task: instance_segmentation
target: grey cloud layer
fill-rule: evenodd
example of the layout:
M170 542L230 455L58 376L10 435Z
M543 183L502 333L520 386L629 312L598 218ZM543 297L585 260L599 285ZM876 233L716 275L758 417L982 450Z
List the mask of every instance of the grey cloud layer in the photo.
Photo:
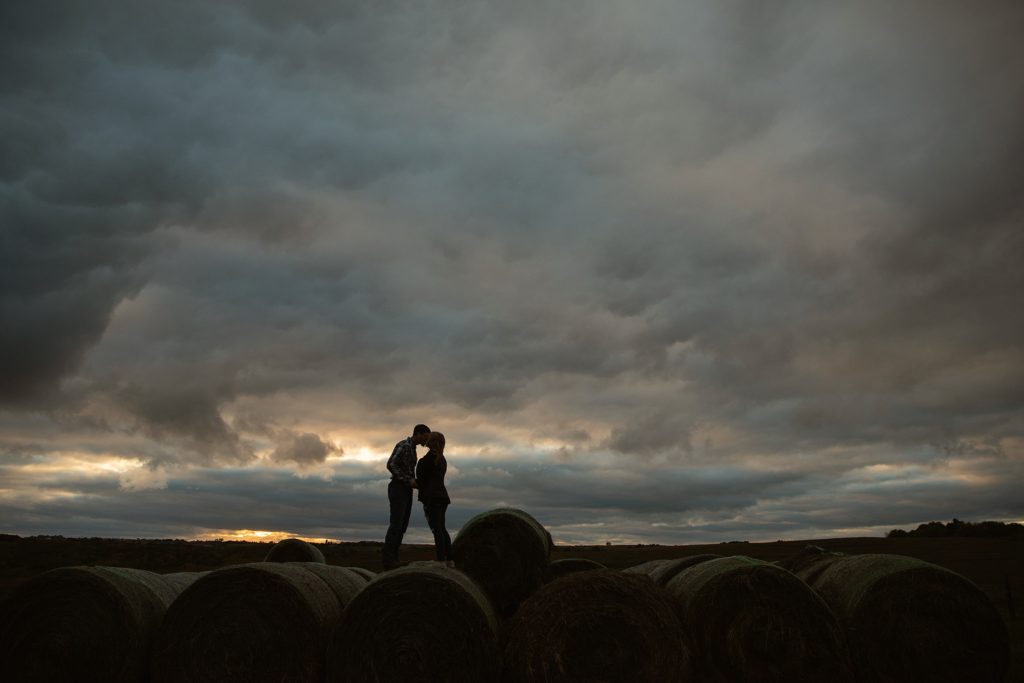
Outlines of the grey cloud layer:
M1007 474L1010 478L977 485L930 475L925 468L910 476L822 475L807 471L746 472L738 469L703 467L662 475L654 482L623 467L554 466L522 462L464 461L450 483L458 495L448 523L456 530L474 514L501 504L525 508L551 529L558 542L637 541L688 542L751 539L800 538L802 534L912 526L953 504L965 517L996 514L1012 518L1024 514L1014 483L1024 472L1018 462L1009 468L989 462L977 469L980 474ZM376 468L348 468L328 480L314 476L300 479L283 469L199 469L180 475L165 488L133 490L114 478L95 476L87 481L70 475L51 481L46 488L65 494L28 505L5 501L0 507L5 522L22 533L51 533L122 536L194 536L215 530L258 529L345 540L377 540L387 512L381 505L386 483ZM414 540L429 541L419 508L410 531ZM8 467L2 472L13 484L18 483L16 470Z
M229 3L9 5L0 10L0 58L16 67L0 75L0 400L5 408L4 458L19 458L57 431L68 441L128 440L152 467L254 463L260 449L279 462L321 465L332 450L324 404L358 403L372 428L442 415L476 422L498 442L524 434L564 441L563 466L604 450L635 458L649 488L673 468L723 462L741 481L750 462L777 468L811 453L829 471L883 462L915 465L952 450L1019 463L1024 432L1024 318L1016 301L1024 290L1023 171L1024 9L1009 0L971 9L958 3L783 3L768 11L737 2L648 2L624 8L614 3L519 4L514 10L499 3ZM27 410L51 416L54 425L32 431ZM537 482L536 506L561 493ZM850 463L835 454L860 449Z

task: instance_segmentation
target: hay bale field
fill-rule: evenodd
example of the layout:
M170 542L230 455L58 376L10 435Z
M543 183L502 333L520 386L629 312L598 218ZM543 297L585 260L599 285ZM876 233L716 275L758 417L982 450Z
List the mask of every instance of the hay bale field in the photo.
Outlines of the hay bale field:
M527 599L509 622L503 649L504 680L519 682L644 682L659 683L663 681L683 682L692 680L691 647L686 633L673 608L672 597L646 577L607 568L569 574L546 585Z
M475 580L486 592L499 616L503 618L510 616L522 601L542 585L547 574L552 543L550 533L531 516L521 510L502 508L482 513L469 520L460 530L452 545L452 551L457 567Z
M328 636L336 625L345 604L366 585L362 578L342 568L315 563L288 563L263 562L234 566L211 572L195 582L178 597L167 612L154 644L153 680L170 682L241 681L256 682L318 680L322 677Z
M607 567L596 561L583 558L565 558L550 562L548 569L546 581L549 582L570 574L578 572L604 569Z
M859 681L877 682L930 681L936 683L992 683L1004 681L1009 664L1009 642L1006 625L985 594L967 579L947 569L916 559L898 555L866 554L849 556L827 555L798 572L829 605L846 631Z
M848 652L838 623L826 604L805 583L789 572L772 564L742 556L708 560L680 572L667 585L668 591L675 597L684 626L693 637L696 655L696 679L735 682L800 681L806 683L846 683L852 680Z
M497 680L500 669L496 619L489 601L479 586L461 571L444 567L410 566L383 573L369 583L348 605L332 637L328 655L326 681L437 681L474 683Z
M295 538L289 538L276 543L270 550L263 561L268 562L314 562L325 564L326 562L321 550L314 545L303 540Z
M149 654L155 634L168 607L185 587L197 578L196 574L183 573L165 576L144 570L113 567L66 567L45 572L22 585L5 604L0 621L0 660L4 679L11 681L138 681L147 679Z

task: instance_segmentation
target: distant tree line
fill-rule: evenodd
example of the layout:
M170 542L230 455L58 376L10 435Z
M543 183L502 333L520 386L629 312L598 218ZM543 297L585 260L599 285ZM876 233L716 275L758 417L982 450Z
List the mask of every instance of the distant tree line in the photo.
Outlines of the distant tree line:
M899 529L893 529L886 534L886 538L921 537L933 538L938 537L1003 537L1024 538L1024 525L1017 523L1007 523L995 521L967 522L954 518L950 523L944 523L935 521L921 524L915 529L910 531Z

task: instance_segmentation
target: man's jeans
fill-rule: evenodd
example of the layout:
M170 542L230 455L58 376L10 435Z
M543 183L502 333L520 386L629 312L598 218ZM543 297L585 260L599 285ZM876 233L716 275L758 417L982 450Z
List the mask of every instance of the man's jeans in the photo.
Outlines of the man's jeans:
M392 479L388 486L388 495L390 506L390 520L382 552L383 568L388 569L397 564L399 548L409 523L413 498L412 495L413 489L399 480Z

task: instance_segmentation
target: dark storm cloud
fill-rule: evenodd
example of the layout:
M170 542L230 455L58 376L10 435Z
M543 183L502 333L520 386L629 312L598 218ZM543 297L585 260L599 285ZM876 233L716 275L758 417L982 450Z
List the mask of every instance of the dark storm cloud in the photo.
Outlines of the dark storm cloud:
M146 120L145 113L121 108L132 100L129 84L104 81L104 53L90 48L92 36L79 34L71 22L74 7L50 8L8 5L2 10L3 58L7 65L1 92L3 106L0 181L0 221L2 225L0 323L5 331L0 352L5 380L0 398L8 402L25 400L53 389L60 379L77 368L85 352L100 339L117 302L136 293L145 281L144 261L151 248L145 237L162 222L182 213L182 206L198 188L184 162L170 153L171 142L149 137L137 124Z
M367 98L352 98L351 107L330 112L323 107L313 125L291 106L316 108L320 97L315 88L340 74L313 72L313 82L303 84L300 71L307 58L317 61L318 44L335 44L337 39L308 33L311 25L325 26L313 18L263 25L268 8L250 6L257 17L247 15L245 8L187 3L148 9L112 1L87 7L71 2L58 7L6 6L3 10L3 57L9 68L4 76L0 200L3 226L2 298L4 400L20 401L54 388L57 382L77 368L85 352L99 340L117 303L135 294L147 279L146 256L156 247L151 232L162 226L200 219L202 227L227 227L275 238L301 227L306 205L297 203L281 185L306 181L336 188L364 184L408 155L396 146L390 154L351 121L366 116ZM348 25L358 43L347 42L356 53L371 49L365 34ZM328 27L348 13L322 17ZM357 69L360 64L343 61L343 69Z
M145 6L113 1L3 6L0 16L0 99L0 398L7 457L24 463L24 444L43 444L35 458L74 448L144 461L150 473L168 471L168 492L188 468L272 461L326 467L336 428L356 445L376 444L390 425L448 419L480 451L553 439L550 478L521 476L487 492L547 510L605 450L634 463L638 479L594 479L592 500L573 492L551 521L577 519L572 509L623 509L640 516L748 509L800 495L784 486L820 486L825 501L847 473L880 464L915 468L970 460L1016 468L1024 435L1024 317L1019 312L1024 246L1021 155L1024 151L1024 10L1017 2L860 4L789 2L758 9L741 2L517 4L485 3L172 3ZM834 515L782 505L778 524L868 523L858 498L839 496L847 507ZM674 471L720 467L724 480L678 481ZM915 514L941 510L930 490L909 490ZM615 490L654 491L649 509ZM1011 508L947 497L982 514ZM673 509L669 485L681 487L690 503Z
M144 279L140 271L143 247L132 234L89 235L90 228L114 228L103 219L118 220L116 215L97 219L96 210L44 207L16 196L18 191L7 186L0 188L0 208L3 212L3 247L0 251L0 325L4 330L0 346L4 378L0 399L6 402L31 401L55 387L55 383L78 366L85 351L99 340L118 301L137 292ZM78 251L76 243L87 246L84 253ZM65 234L61 226L72 226Z
M339 450L335 445L323 441L318 435L309 433L287 435L271 454L271 459L281 463L290 461L300 465L307 465L324 462L328 455Z
M196 452L203 460L211 461L220 456L229 460L244 461L254 458L252 451L241 441L239 436L223 419L218 408L223 395L212 394L203 386L183 386L175 382L176 386L161 386L156 390L137 385L119 388L117 398L122 407L138 419L137 425L146 434L157 440L180 438L184 440L182 446Z
M686 453L691 451L691 443L692 425L688 424L686 416L667 411L656 411L633 423L614 427L611 431L608 446L613 451L632 454L650 454L667 452Z

